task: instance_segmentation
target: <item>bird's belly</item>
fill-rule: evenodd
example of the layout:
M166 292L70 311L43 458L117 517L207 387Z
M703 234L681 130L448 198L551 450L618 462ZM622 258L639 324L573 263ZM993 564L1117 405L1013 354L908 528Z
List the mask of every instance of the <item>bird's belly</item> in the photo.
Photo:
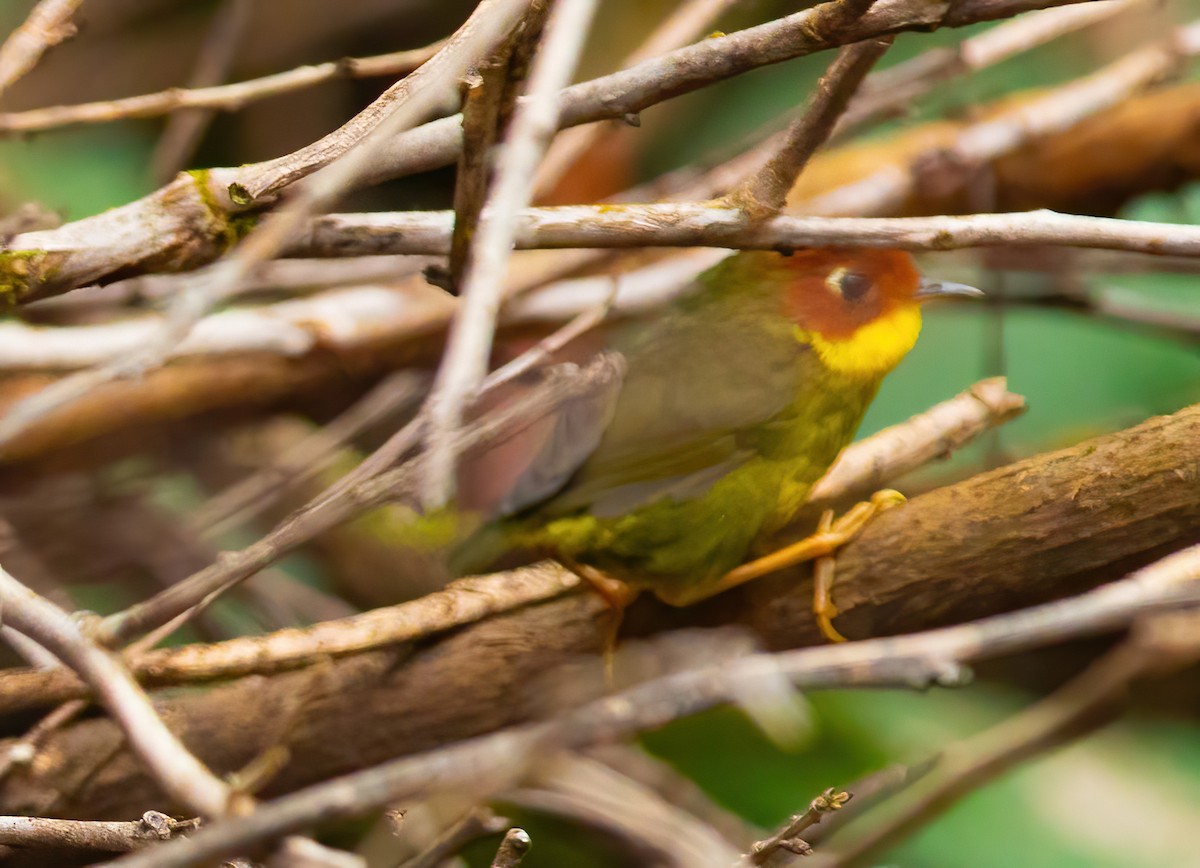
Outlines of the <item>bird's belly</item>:
M638 588L652 591L667 603L683 605L706 597L721 576L744 561L770 516L776 513L784 480L778 469L770 473L750 467L726 476L701 497L684 500L664 498L620 516L601 518L585 514L552 520L540 530L543 541L567 556L602 570Z

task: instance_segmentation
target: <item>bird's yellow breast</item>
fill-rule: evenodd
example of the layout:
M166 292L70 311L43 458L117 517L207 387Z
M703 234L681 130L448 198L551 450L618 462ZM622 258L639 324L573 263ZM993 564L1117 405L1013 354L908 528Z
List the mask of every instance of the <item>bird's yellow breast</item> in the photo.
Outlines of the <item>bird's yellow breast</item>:
M797 338L813 347L822 363L831 370L851 377L882 377L896 365L915 345L921 329L921 314L918 304L904 304L859 328L850 337L834 339L826 338L816 332L798 330Z

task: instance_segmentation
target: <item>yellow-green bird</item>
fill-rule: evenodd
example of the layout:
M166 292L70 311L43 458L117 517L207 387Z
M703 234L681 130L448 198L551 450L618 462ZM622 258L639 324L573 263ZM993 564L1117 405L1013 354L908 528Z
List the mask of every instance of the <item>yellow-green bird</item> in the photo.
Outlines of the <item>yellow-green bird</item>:
M514 548L552 555L681 606L705 598L758 572L740 567L766 536L786 525L805 502L809 490L851 440L882 380L913 347L920 331L922 301L951 294L980 294L967 286L923 282L909 254L900 251L818 249L793 253L747 252L733 254L702 275L653 318L614 324L602 337L604 349L622 357L621 375L609 378L584 399L570 401L550 419L528 429L522 442L511 441L463 467L460 507L492 519L460 547L453 562L457 574L481 569L500 552Z

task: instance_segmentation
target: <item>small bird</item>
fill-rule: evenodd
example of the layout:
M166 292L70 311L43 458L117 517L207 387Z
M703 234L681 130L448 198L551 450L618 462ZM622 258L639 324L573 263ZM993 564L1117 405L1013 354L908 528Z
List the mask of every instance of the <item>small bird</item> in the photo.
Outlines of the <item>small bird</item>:
M652 319L615 323L603 336L605 351L619 354L621 370L584 399L569 402L551 423L534 426L523 445L502 444L503 459L494 452L463 466L459 502L492 519L461 546L452 561L456 573L481 569L500 552L517 549L555 555L568 565L651 592L670 605L689 605L761 573L826 553L853 535L874 511L902 497L886 492L824 529L824 536L745 565L767 536L787 525L805 502L810 489L851 440L883 379L913 347L921 330L921 303L941 296L982 294L968 286L923 281L910 255L892 250L810 249L788 255L758 251L733 254L703 274Z

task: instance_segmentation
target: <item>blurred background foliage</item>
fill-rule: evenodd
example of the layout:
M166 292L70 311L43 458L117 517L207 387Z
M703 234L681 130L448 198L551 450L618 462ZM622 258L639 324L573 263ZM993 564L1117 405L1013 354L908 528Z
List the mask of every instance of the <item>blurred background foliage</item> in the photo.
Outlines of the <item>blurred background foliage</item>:
M1056 448L1200 401L1200 292L1195 274L1080 274L1085 292L1175 317L1189 328L1158 328L1072 309L1000 302L1035 298L1053 281L1045 274L1005 269L973 252L924 257L927 272L978 284L993 294L990 304L934 309L917 348L889 380L867 418L863 434L900 421L988 375L1002 373L1029 402L1029 413L989 439L909 482L910 490L1036 451ZM1200 707L1141 712L972 796L892 854L890 864L928 868L1123 866L1200 867ZM1032 699L1021 673L1010 670L955 693L842 693L811 696L811 731L807 742L791 752L774 747L735 711L721 711L680 722L644 738L647 748L693 778L721 804L765 828L776 824L829 785L842 785L888 764L921 762L948 741L981 730ZM81 36L53 53L4 100L7 110L136 94L184 83L216 3L169 0L89 0L80 12ZM818 55L758 71L646 111L641 124L579 171L564 198L602 195L673 168L735 152L802 103L829 56ZM471 5L463 0L343 0L333 10L327 0L263 0L256 4L230 77L234 81L307 63L423 45L453 29ZM137 120L41 133L0 143L0 200L7 208L32 199L73 220L128 201L155 188L147 168L163 121ZM905 116L870 131L877 139L931 118L969 116L979 104L1021 89L1050 86L1095 69L1200 9L1193 1L1124 16L943 87ZM331 130L387 85L381 80L335 82L217 117L199 147L193 165L239 164L285 154ZM605 0L580 77L611 71L673 4L670 0ZM534 836L528 866L616 864L624 858L598 836L543 818L525 817ZM444 207L449 204L453 173L443 170L359 194L346 209ZM1151 193L1125 203L1120 216L1173 222L1200 223L1200 183ZM950 46L983 27L901 36L882 65L894 64L935 46ZM805 4L748 0L737 4L720 24L727 31L793 11ZM0 6L0 29L9 30L32 5L25 0ZM124 604L99 585L83 603L103 611ZM299 557L284 567L309 574L319 568ZM493 842L482 842L471 858L484 864Z

